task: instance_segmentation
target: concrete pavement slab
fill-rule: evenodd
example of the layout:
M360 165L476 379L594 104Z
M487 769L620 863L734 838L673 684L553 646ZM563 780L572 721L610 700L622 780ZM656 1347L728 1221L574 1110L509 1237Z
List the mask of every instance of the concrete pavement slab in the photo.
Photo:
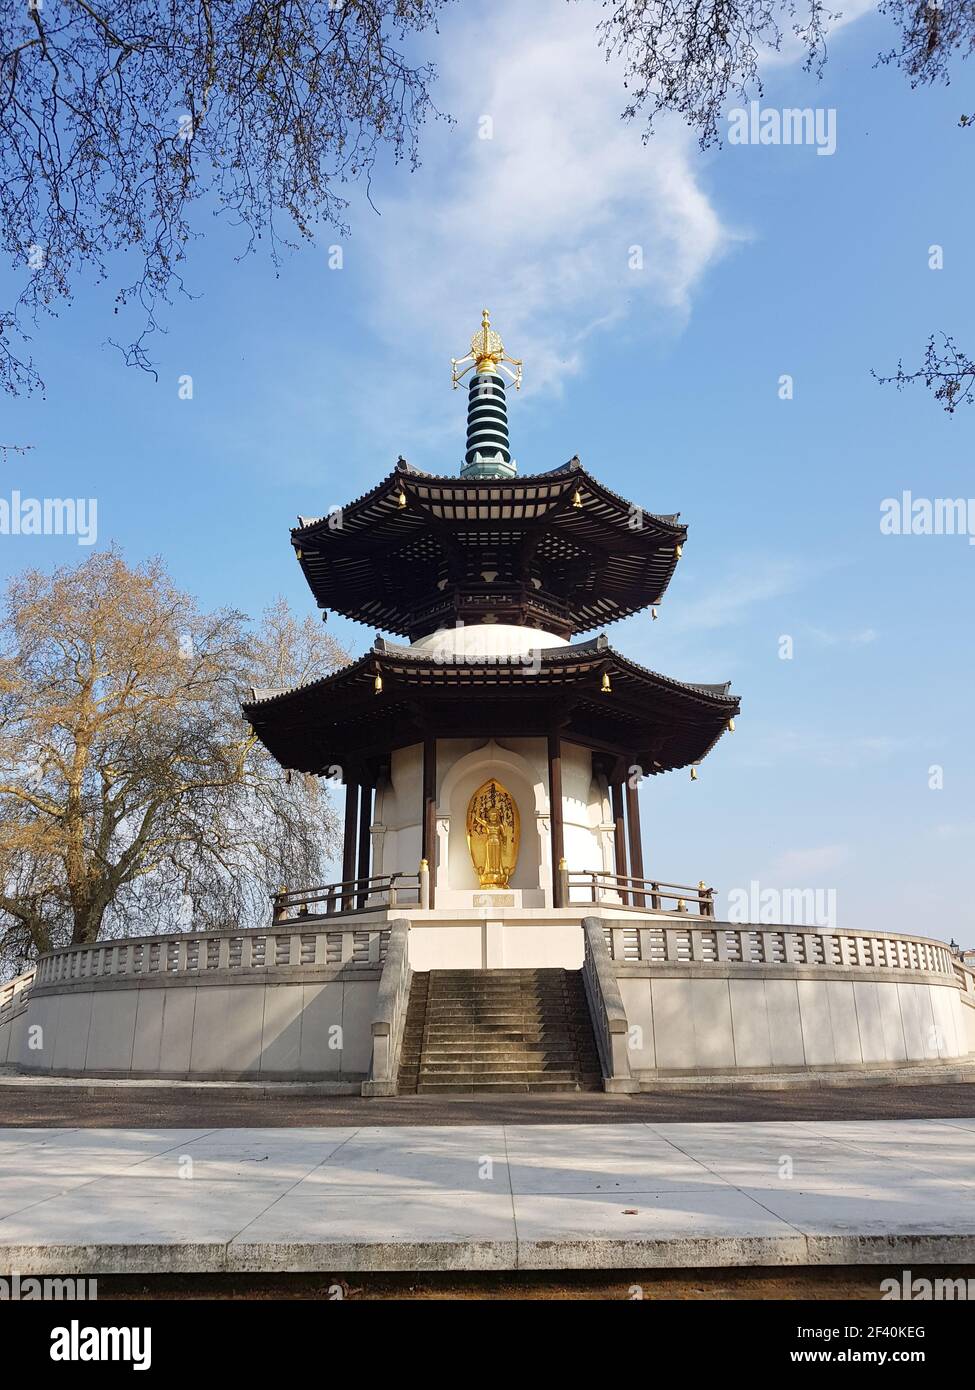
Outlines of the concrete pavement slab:
M511 1195L497 1190L406 1194L400 1191L378 1195L351 1194L305 1182L272 1205L235 1238L230 1250L231 1267L240 1270L406 1270L410 1269L475 1270L517 1268L517 1242Z
M901 1122L530 1125L517 1124L182 1130L71 1130L0 1134L0 1267L36 1273L271 1271L551 1269L850 1263L967 1262L975 1259L975 1121L910 1120Z
M106 1178L85 1187L59 1195L0 1220L0 1267L4 1274L16 1269L33 1273L108 1272L178 1272L186 1270L218 1271L225 1268L227 1246L241 1229L267 1208L281 1193L280 1184L264 1182L212 1181L125 1177Z
M805 1255L805 1240L787 1221L763 1209L754 1199L732 1188L711 1186L694 1191L676 1191L625 1195L604 1193L577 1195L530 1194L516 1198L519 1267L532 1269L672 1267L802 1263Z
M663 1191L714 1184L715 1178L699 1163L645 1126L598 1126L506 1127L508 1159L514 1193L583 1193L603 1191Z
M337 1128L317 1129L227 1129L214 1131L177 1146L139 1164L139 1176L170 1178L191 1174L194 1179L271 1182L289 1186L309 1174L355 1136L355 1130Z

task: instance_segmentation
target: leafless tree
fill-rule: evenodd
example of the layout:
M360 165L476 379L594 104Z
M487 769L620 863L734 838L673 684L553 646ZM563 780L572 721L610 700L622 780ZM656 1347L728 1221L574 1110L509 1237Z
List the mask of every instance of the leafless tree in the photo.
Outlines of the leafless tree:
M325 674L345 659L320 622L296 620L282 599L267 611L256 632L237 611L202 612L188 595L178 590L157 560L133 569L111 550L51 574L30 570L10 581L0 625L0 957L24 959L67 942L82 943L138 931L153 933L184 925L189 911L195 928L268 920L268 894L282 883L319 881L336 844L336 818L319 781L283 773L245 723L238 704L252 685L288 685Z
M416 163L419 126L431 111L431 67L411 64L402 48L407 34L431 25L444 0L112 0L59 0L0 0L0 213L4 250L25 279L17 301L0 311L0 382L11 393L43 385L27 344L37 319L69 301L79 274L119 277L116 314L133 300L139 311L138 332L120 345L128 360L151 369L147 341L158 326L158 306L183 288L182 261L204 213L224 214L243 229L246 250L262 239L274 258L296 238L310 239L318 222L343 228L343 184L368 178L380 149Z
M912 86L950 82L950 63L953 58L970 56L975 50L975 3L971 0L880 0L879 11L893 20L899 32L898 41L886 52L880 55L878 62L897 65L909 78ZM970 118L962 115L961 124L970 124Z
M646 136L651 135L657 115L675 111L697 132L702 149L720 142L719 127L729 97L746 100L763 92L759 66L764 52L779 49L786 33L792 33L802 45L806 67L820 72L826 57L826 31L835 15L817 0L719 0L704 7L694 0L604 0L603 8L610 11L599 25L599 38L608 55L623 57L628 100L623 114L626 119L644 118Z
M787 36L800 45L805 69L820 75L827 59L827 30L842 11L831 11L819 0L716 0L704 7L695 0L602 0L608 13L599 26L600 40L609 55L622 56L629 97L623 114L626 119L643 118L648 138L660 113L676 112L697 132L702 149L720 142L719 126L729 99L748 100L763 94L760 70L763 53L779 49ZM899 37L876 61L899 67L915 86L949 82L951 60L969 56L975 49L975 0L881 0L879 11L893 21ZM896 374L876 378L900 386L922 381L951 414L960 402L973 403L969 371L972 360L946 335L940 347L932 335L921 368L907 372L899 362ZM960 126L975 124L975 115L961 114Z

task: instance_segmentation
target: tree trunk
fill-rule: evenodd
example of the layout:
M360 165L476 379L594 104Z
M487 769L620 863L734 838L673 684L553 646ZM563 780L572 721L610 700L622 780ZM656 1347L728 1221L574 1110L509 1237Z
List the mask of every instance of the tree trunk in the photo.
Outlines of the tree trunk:
M99 902L89 902L80 906L75 910L72 934L72 944L83 945L92 945L99 937L106 908L106 904Z

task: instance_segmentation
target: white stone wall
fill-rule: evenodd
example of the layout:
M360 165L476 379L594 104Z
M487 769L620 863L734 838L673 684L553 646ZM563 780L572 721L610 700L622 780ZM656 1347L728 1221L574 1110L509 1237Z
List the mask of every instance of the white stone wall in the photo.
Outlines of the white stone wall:
M538 738L500 740L442 739L437 744L437 826L436 907L466 909L476 906L475 897L480 891L466 842L466 815L471 796L489 777L496 777L509 791L518 805L521 827L520 851L510 890L512 907L532 909L552 906L551 834L546 740ZM390 784L377 790L373 836L374 874L415 873L421 856L422 745L417 744L392 754ZM606 788L593 775L591 753L580 747L564 742L562 750L564 843L567 862L574 869L608 869L613 865L612 828Z
M0 1066L14 1065L18 1057L27 1015L25 1010L13 1018L0 1023Z
M581 968L584 954L583 932L580 919L570 920L566 914L510 912L492 916L486 909L484 914L439 912L414 917L409 934L409 961L414 970L444 969Z
M975 1053L975 1009L962 1002L960 1006L960 1014L968 1047L969 1053Z
M640 1031L631 1037L630 1063L633 1074L734 1070L788 1070L931 1062L964 1057L975 1049L974 1041L957 988L933 983L803 978L655 977L620 974L618 981L630 1028Z
M25 1072L181 1078L310 1079L359 1081L368 1074L372 1049L371 1028L379 982L377 970L369 978L286 982L174 983L153 987L78 989L32 996L24 1024L7 1060Z

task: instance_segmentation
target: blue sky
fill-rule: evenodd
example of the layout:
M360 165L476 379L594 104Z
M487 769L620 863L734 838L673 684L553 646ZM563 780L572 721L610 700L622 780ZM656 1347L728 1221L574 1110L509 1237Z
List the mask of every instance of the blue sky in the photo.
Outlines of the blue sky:
M73 306L39 328L35 348L47 381L47 398L4 402L0 439L33 444L30 455L8 458L0 494L97 497L100 545L117 540L132 560L161 552L177 580L208 605L235 604L253 614L280 592L300 611L313 609L288 545L289 525L367 491L402 453L420 469L452 473L462 460L465 395L450 392L448 357L461 355L486 303L527 377L510 407L512 446L522 472L544 471L577 453L599 479L652 511L681 512L690 537L657 624L642 615L610 630L614 645L651 667L686 680L731 679L744 704L736 733L722 740L693 785L685 772L651 780L641 789L648 870L668 881L836 889L840 925L913 930L975 942L967 879L975 832L970 693L975 667L970 618L975 550L960 536L881 536L880 501L905 489L924 497L975 497L972 410L948 418L921 387L899 395L869 375L919 358L930 331L951 331L973 351L973 289L964 259L971 242L973 132L957 129L964 84L913 93L900 73L872 65L891 28L868 10L833 34L825 80L816 83L788 54L767 66L764 105L835 107L838 148L829 158L806 146L729 146L703 154L680 124L666 121L648 144L617 119L624 100L620 76L594 48L595 4L546 3L455 8L420 46L441 68L437 99L456 119L426 126L422 169L383 168L372 188L376 212L354 194L348 240L329 230L275 272L261 254L236 263L241 233L206 216L185 270L194 297L165 312L168 334L154 341L159 381L124 366L110 346L114 285L79 286ZM0 536L2 572L81 558L72 539ZM335 619L332 630L356 654L372 641L368 630ZM928 269L930 245L944 246L944 270ZM178 399L180 375L193 375L193 400ZM781 375L794 377L794 400L778 398ZM343 268L330 270L328 247L341 241ZM794 638L793 660L778 658L781 636ZM930 766L943 766L943 789L929 789ZM644 270L629 268L631 246L643 248ZM494 138L478 138L489 114Z

